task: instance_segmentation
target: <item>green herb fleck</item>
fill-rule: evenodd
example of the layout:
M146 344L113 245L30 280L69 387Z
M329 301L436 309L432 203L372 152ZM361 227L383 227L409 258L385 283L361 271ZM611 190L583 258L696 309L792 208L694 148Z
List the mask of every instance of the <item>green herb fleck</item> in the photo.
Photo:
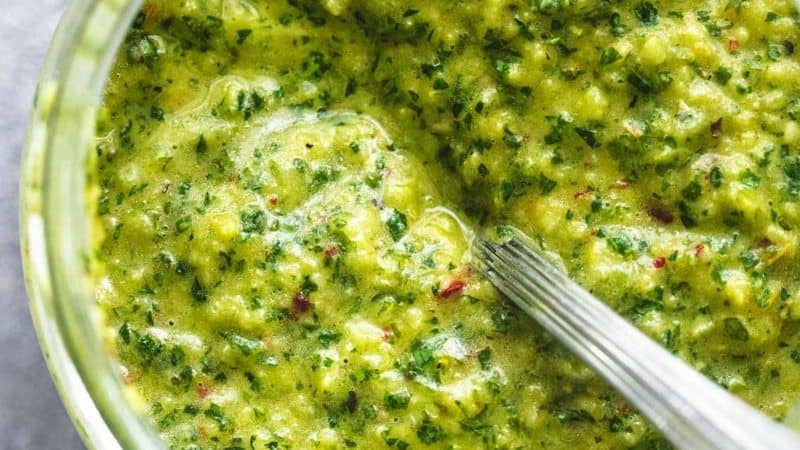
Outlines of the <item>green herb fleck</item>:
M403 410L407 409L411 398L411 394L407 390L403 389L403 390L396 391L391 393L386 393L384 397L384 406L389 410Z
M263 234L266 228L266 215L264 211L257 207L253 207L240 214L241 231L244 233L253 234Z
M715 188L721 187L723 179L723 175L721 169L715 166L711 170L709 174L709 180L711 185Z
M391 236L394 241L399 241L406 233L408 228L406 216L402 212L395 210L393 214L389 218L387 221L387 226Z
M723 86L727 84L732 77L732 72L727 68L721 66L714 71L713 75L716 82Z
M610 247L618 253L624 256L628 256L632 254L634 250L634 243L631 238L624 234L617 234L607 238L607 242Z
M222 411L219 405L212 403L209 408L204 411L204 416L208 417L217 422L220 431L224 431L228 426L229 422Z
M617 50L613 46L605 49L601 52L600 59L600 63L603 65L607 65L611 64L615 62L621 58L621 56Z
M430 419L425 417L417 431L417 435L421 442L428 444L432 444L440 441L445 438L445 434L442 428Z
M725 332L728 337L734 340L738 341L745 342L749 340L749 333L742 323L738 318L733 317L729 317L724 319L723 323Z
M252 30L250 29L240 29L238 30L237 31L237 45L239 45L243 44L248 37L252 34Z
M648 26L653 26L658 24L658 11L652 3L648 2L643 2L638 5L634 10L636 17L644 24Z
M689 201L696 201L702 194L702 190L701 186L697 180L691 182L681 190L681 196L685 199Z
M339 341L341 337L340 333L334 330L323 330L318 333L317 339L324 348L328 348L333 344Z

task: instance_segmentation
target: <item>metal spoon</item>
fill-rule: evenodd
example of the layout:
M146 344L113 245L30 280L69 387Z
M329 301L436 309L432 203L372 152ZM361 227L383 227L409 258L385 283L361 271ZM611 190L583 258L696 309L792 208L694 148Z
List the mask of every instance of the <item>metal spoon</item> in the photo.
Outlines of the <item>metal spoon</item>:
M800 449L800 436L761 413L708 379L648 337L516 238L506 243L496 244L477 237L473 248L480 261L478 267L498 289L592 368L633 404L667 438L679 448L689 450L722 449L727 450L748 449L781 450Z

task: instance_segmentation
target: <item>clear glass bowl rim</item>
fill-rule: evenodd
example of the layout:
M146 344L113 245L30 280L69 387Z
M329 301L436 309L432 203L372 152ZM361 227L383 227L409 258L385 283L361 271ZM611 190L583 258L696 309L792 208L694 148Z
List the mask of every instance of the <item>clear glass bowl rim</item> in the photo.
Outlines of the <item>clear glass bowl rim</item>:
M98 311L94 304L87 257L90 253L89 233L91 226L86 207L86 159L91 147L96 113L114 56L143 0L70 0L52 40L40 77L24 146L20 184L20 233L22 258L31 313L42 351L57 389L77 430L87 447L94 449L148 449L165 447L150 427L128 404L119 374L109 357L101 337Z

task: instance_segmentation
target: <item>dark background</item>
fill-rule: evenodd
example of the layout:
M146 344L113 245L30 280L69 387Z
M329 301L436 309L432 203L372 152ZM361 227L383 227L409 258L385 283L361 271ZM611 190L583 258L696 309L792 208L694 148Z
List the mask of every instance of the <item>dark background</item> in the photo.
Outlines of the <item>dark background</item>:
M18 180L22 145L38 73L51 36L67 0L2 0L0 18L0 119L0 311L2 315L0 321L0 450L68 450L85 448L76 434L51 381L35 336L28 308L19 254L18 231Z

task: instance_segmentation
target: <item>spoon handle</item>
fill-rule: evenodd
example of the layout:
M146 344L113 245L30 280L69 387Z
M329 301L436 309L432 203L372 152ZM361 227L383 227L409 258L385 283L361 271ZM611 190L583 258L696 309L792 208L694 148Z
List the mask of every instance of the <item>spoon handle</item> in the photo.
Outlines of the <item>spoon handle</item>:
M479 268L498 289L598 373L635 406L667 438L679 448L688 450L721 449L727 450L746 449L782 450L800 449L800 436L761 413L708 379L644 334L518 239L500 245L478 238L473 246L480 261Z

